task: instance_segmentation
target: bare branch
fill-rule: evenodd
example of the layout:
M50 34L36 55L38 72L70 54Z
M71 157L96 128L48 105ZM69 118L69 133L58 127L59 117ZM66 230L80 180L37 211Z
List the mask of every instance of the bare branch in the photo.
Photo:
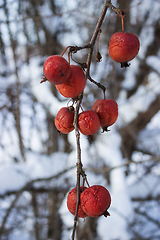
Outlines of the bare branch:
M137 162L132 160L129 160L122 164L112 167L103 167L102 169L98 169L90 168L87 170L92 171L96 173L107 173L119 168L124 168L122 167L128 166L132 163L136 164L136 165L150 162L155 161L153 162L157 161L155 162L160 162L160 157L151 157L151 158L146 160L138 161Z
M41 181L49 181L54 178L57 178L68 171L76 167L74 166L70 168L58 173L58 174L52 176L48 178L41 178L33 180L29 182L24 186L17 191L15 195L15 198L12 202L10 206L7 211L2 223L1 227L0 228L0 236L1 234L3 231L3 230L5 227L6 222L15 204L19 198L21 194L25 191L30 189L30 188L33 184L33 183Z

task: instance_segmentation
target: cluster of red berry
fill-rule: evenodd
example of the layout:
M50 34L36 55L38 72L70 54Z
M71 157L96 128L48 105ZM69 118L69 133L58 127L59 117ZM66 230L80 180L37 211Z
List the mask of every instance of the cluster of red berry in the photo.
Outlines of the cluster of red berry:
M60 94L65 97L75 99L84 91L86 84L86 77L82 68L76 65L71 65L61 56L54 55L49 57L48 57L44 63L43 69L45 77L44 76L44 81L48 80L55 85ZM83 111L78 114L77 122L79 131L85 135L91 136L97 132L100 127L105 131L107 131L109 126L113 125L116 121L118 116L118 104L112 99L107 99L99 99L93 103L92 109ZM106 216L109 215L107 210L110 206L111 202L111 196L107 189L99 185L88 186L88 188L83 186L80 187L80 203L78 207L78 212L77 217L83 218L87 216L98 217L102 215ZM109 43L109 54L112 59L117 62L120 62L122 67L126 67L129 66L127 62L133 59L138 53L140 45L138 38L132 33L118 32L113 34ZM59 110L55 119L55 126L61 133L67 134L74 130L74 121L75 111L73 106L74 102L71 107L64 107ZM75 215L77 200L77 188L73 188L69 193L67 199L67 206L70 212Z
M92 109L83 111L82 112L78 114L78 127L80 132L84 135L92 136L98 131L100 127L104 130L102 131L107 131L108 126L109 126L113 125L116 121L118 116L118 106L116 102L114 100L110 99L98 99L93 105ZM55 119L55 125L59 131L65 134L67 134L75 129L73 124L74 118L74 108L75 107L71 106L69 107L64 107L59 110Z
M55 85L57 89L61 94L62 95L67 98L75 98L80 94L82 93L86 85L86 78L82 69L82 68L76 65L70 65L63 57L56 55L52 55L46 59L43 66L43 70L44 74L48 81L49 81Z
M84 72L81 67L75 65L71 65L61 56L55 55L48 57L44 63L43 69L45 77L47 78L47 80L54 84L59 92L65 97L74 99L75 98L82 93L86 85L86 78ZM108 126L113 125L117 119L118 115L118 105L114 100L110 99L98 99L93 105L92 109L83 111L78 115L78 128L82 134L91 136L97 132L101 126L103 131L107 131ZM60 132L67 134L75 129L73 124L74 118L74 106L64 107L59 110L55 119L55 125Z
M108 211L107 211L110 206L111 202L111 198L110 194L106 188L100 185L94 185L92 186L87 188L87 187L80 186L80 203L78 208L78 212L77 216L80 218L84 218L88 216L93 217L98 217L102 215L104 215L106 218L109 214ZM75 215L77 200L77 190L78 189L74 188L68 193L67 200L67 206L69 211L74 215Z
M86 85L86 78L84 73L81 67L74 65L70 65L64 58L60 56L54 55L46 59L43 69L44 73L46 79L55 85L58 91L65 97L74 99L75 98L82 93ZM100 126L106 132L108 127L112 125L116 122L118 115L118 106L115 100L109 99L99 99L93 104L92 109L83 111L78 114L77 122L79 131L83 134L91 136L99 130ZM110 214L107 211L111 203L111 197L107 189L102 186L98 185L94 185L90 187L80 187L80 203L78 207L78 212L77 217L83 218L87 216L98 217L102 215L106 216ZM60 132L67 134L74 130L74 119L75 111L73 106L68 107L64 107L59 110L55 119L55 125ZM69 193L67 199L67 206L70 212L75 215L76 206L77 202L77 188L73 188Z

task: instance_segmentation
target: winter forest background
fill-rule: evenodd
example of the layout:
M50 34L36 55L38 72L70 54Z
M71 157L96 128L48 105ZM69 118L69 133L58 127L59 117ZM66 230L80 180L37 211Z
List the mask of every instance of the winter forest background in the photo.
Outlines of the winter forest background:
M82 46L89 43L104 4L105 0L7 0L0 0L0 125L0 240L67 240L71 238L74 217L68 211L66 205L66 198L68 191L76 185L76 143L74 131L67 135L59 135L54 124L54 119L59 109L68 104L69 100L60 96L53 85L48 82L40 84L43 73L43 63L48 56L55 54L60 55L67 46ZM99 184L105 186L111 192L112 202L109 212L111 216L107 217L79 219L76 240L160 240L160 82L160 0L113 0L111 4L125 11L125 31L132 32L138 36L141 44L138 56L132 61L129 68L123 69L109 57L108 52L109 39L114 32L121 31L121 19L109 8L102 26L99 45L99 50L102 56L102 61L97 64L93 53L91 68L91 77L101 83L107 88L105 97L115 99L119 106L119 116L116 124L110 127L110 131L104 133L98 132L90 142L86 136L80 135L83 165L90 185ZM103 92L88 80L82 104L84 109L90 109L97 98L103 98ZM85 62L88 50L82 50L72 56L76 61ZM67 55L63 56L67 59Z

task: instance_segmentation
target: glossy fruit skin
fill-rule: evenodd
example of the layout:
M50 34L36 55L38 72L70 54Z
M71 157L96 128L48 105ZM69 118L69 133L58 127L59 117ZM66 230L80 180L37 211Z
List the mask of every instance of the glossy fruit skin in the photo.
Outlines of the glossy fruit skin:
M61 132L65 134L67 134L74 130L74 124L73 126L74 116L74 109L66 107L64 107L60 109L57 114L55 120L55 125L57 129Z
M81 67L80 67L76 65L71 65L71 74L67 81L59 85L56 85L57 90L65 97L68 98L75 98L82 93L86 85L86 78L84 74L84 72Z
M43 67L43 70L44 74L47 79L47 80L56 85L60 84L66 81L69 77L71 73L70 64L62 57L57 55L53 55L49 57L45 60Z
M94 217L98 217L104 214L110 206L111 202L111 197L109 191L104 187L100 185L94 185L88 188L83 191L80 198L81 202L81 206L84 212L89 216Z
M131 33L119 32L117 32L112 35L112 36L109 43L109 47L108 49L110 57L115 61L120 63L124 63L129 61L136 57L137 53L138 54L140 46L140 43L138 38L135 34Z
M94 112L96 111L91 110L87 110L82 112L78 115L78 127L80 132L84 135L86 135L91 136L97 132L98 132L98 131L100 127L100 121L98 115Z
M71 214L75 215L76 206L77 200L77 190L78 189L74 188L68 193L67 200L67 207ZM78 217L80 218L84 218L88 216L82 209L81 207L81 203L79 204L78 213ZM80 190L80 196L82 192L82 191L86 189L86 187L82 187L81 185Z
M100 124L103 129L106 130L107 127L113 125L116 121L118 117L118 105L115 100L111 99L98 99L93 105L92 110L96 112L100 120Z

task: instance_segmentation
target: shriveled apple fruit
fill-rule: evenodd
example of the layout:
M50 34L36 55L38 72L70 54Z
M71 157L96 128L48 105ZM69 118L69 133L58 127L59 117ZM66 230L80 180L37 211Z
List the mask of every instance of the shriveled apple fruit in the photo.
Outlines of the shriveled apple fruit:
M68 193L67 200L67 207L71 214L75 215L77 200L77 190L78 189L74 188ZM82 209L81 204L80 202L78 209L78 217L80 218L84 218L88 216L87 213L85 213ZM84 190L88 188L84 187L81 186L80 189L80 196L83 191Z
M140 43L138 38L135 34L131 33L121 32L117 32L113 34L109 42L109 47L108 49L110 57L115 61L121 63L122 68L123 67L125 67L129 66L127 62L135 58L139 51L140 45Z
M69 77L71 73L71 69L70 65L63 57L56 55L51 55L53 56L49 56L45 61L43 66L43 70L44 74L48 81L50 81L52 83L57 85L65 82Z
M72 107L64 107L59 110L56 116L55 121L55 125L57 129L61 132L65 134L67 134L74 130L74 124L73 126L74 116L74 107L70 106Z
M91 110L87 110L82 112L78 115L78 127L80 132L84 135L92 136L93 135L98 132L98 131L100 127L100 121L98 116L95 111Z
M104 187L100 185L94 185L88 188L83 191L80 198L81 200L81 206L83 211L89 216L94 217L98 217L102 215L106 215L105 216L109 215L108 211L106 210L110 207L111 201L111 197L109 191Z
M96 112L99 118L101 127L102 127L103 131L107 131L109 126L113 125L116 121L118 117L118 105L115 100L111 99L98 99L93 105L92 110Z

